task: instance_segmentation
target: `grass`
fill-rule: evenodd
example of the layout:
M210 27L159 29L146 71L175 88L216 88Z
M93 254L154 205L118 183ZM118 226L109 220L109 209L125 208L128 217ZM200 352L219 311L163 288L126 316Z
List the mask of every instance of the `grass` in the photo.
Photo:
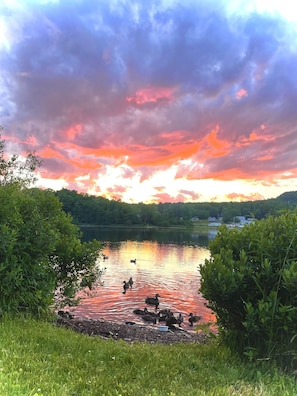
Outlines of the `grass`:
M203 232L207 233L210 229L213 229L213 227L209 227L208 222L209 224L208 220L201 220L193 222L193 227L195 231Z
M79 334L63 328L58 328L47 322L40 322L29 319L12 319L4 317L0 326L1 347L0 352L0 395L5 396L35 396L39 395L80 396L88 395L113 396L125 395L134 396L197 396L202 395L225 396L241 395L284 396L297 395L297 386L293 377L286 376L274 369L264 366L257 368L241 362L226 349L214 342L208 345L191 344L165 345L151 345L143 343L128 344L123 341L106 340Z

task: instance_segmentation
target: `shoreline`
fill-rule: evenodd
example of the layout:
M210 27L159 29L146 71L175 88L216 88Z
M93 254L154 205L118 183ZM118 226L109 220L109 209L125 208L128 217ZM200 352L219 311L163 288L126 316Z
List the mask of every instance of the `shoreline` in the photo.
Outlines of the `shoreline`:
M178 327L169 328L166 332L158 330L158 328L152 326L129 322L121 324L103 319L90 319L72 318L58 317L55 324L58 326L67 328L79 333L91 336L96 336L106 340L122 340L129 343L142 342L154 344L196 343L205 344L210 338L209 334L201 332L190 332Z

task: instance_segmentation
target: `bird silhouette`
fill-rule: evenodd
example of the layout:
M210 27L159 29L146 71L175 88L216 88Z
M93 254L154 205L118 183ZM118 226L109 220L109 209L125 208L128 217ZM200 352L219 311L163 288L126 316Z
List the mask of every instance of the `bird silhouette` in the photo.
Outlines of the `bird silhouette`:
M129 283L125 281L123 281L123 294L125 294L127 290L128 288L129 290Z
M157 299L161 296L159 294L155 294L155 297L148 297L145 299L145 303L149 304L150 305L154 305L156 309L157 309L159 305L159 300Z
M193 323L198 322L201 318L201 316L195 315L194 316L191 312L189 315L189 319L188 319L190 323L190 326L193 326Z

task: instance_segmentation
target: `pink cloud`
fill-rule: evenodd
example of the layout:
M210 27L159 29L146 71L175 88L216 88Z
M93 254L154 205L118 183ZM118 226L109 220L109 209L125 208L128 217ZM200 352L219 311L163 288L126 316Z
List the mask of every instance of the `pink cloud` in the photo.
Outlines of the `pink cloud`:
M238 90L236 94L236 98L238 99L242 99L244 97L248 96L248 92L244 89L242 88Z
M126 97L126 101L132 103L134 103L138 105L142 105L148 103L156 103L162 101L168 101L173 99L173 95L175 90L175 88L167 87L159 87L155 86L157 87L149 87L138 90L133 96Z

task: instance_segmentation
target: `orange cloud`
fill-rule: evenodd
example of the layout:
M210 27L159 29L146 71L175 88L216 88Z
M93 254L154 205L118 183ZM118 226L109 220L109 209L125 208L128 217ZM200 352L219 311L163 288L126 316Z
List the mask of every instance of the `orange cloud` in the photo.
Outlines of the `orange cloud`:
M225 170L219 171L217 170L213 172L207 172L203 175L204 177L203 178L211 179L215 179L223 181L228 181L240 179L245 179L247 175L248 171L248 170L245 172L238 168L233 168L226 171Z
M205 153L205 157L211 157L213 158L225 156L230 152L230 143L221 139L218 139L217 135L219 131L219 126L215 126L217 127L211 131L203 140L203 146L206 148Z
M41 150L39 150L39 155L43 158L55 158L59 159L64 160L64 156L57 151L48 146L46 146Z
M83 156L78 151L76 155L74 150L73 153L74 153L73 158L66 157L64 151L63 155L60 150L56 150L51 147L47 146L44 149L39 152L39 155L43 158L53 159L57 159L63 162L71 165L76 167L77 168L84 169L88 171L100 168L102 166L96 160L88 158L83 158ZM68 151L69 149L69 145L67 145ZM69 169L67 169L67 172L69 172ZM62 175L65 172L61 172ZM72 171L75 172L75 170Z
M126 163L133 166L168 166L174 163L178 160L186 159L197 153L200 145L197 143L184 143L180 142L170 143L169 142L164 146L152 147L152 148L144 146L136 145L130 148L129 158Z
M279 176L280 179L284 179L284 180L288 179L295 178L297 177L297 170L295 167L294 169L290 169L290 171L284 173Z
M257 160L262 161L266 161L273 160L274 158L274 156L272 155L266 154L268 155L264 155L262 156L257 158Z
M228 201L238 202L255 201L260 200L264 200L264 198L261 194L255 193L249 194L231 193L225 195Z

